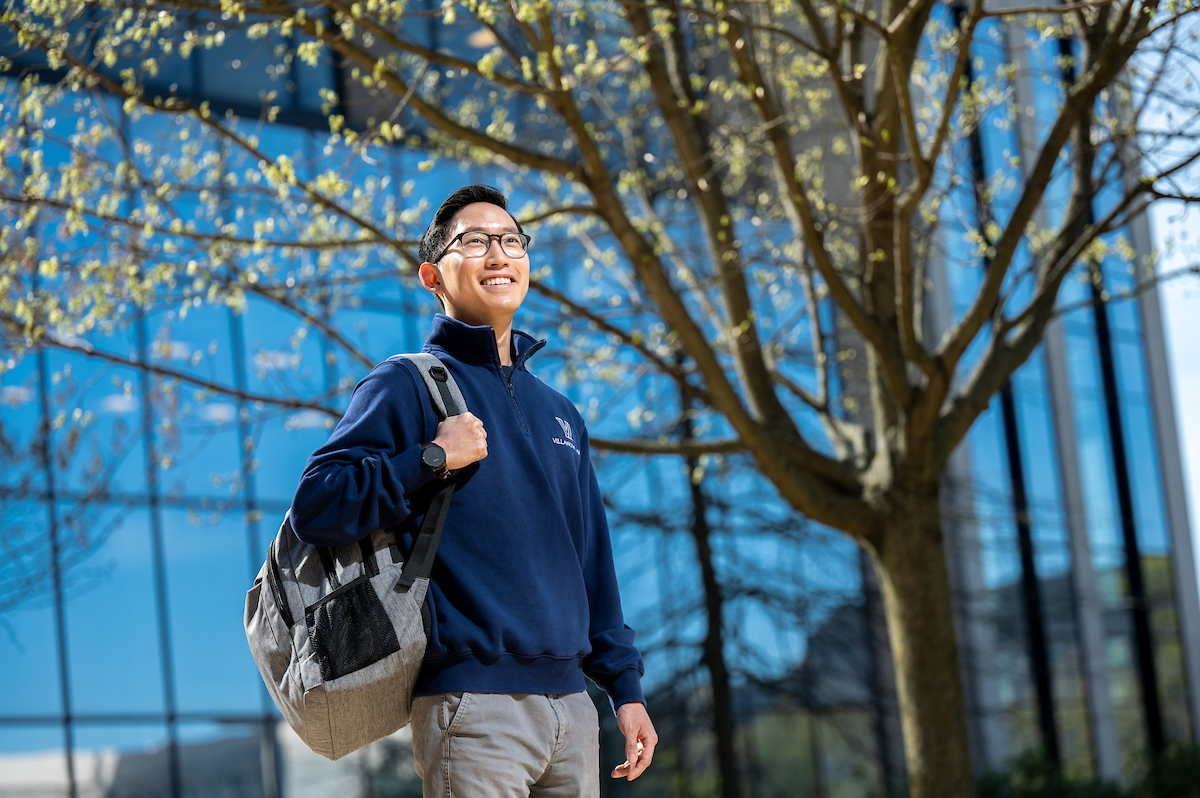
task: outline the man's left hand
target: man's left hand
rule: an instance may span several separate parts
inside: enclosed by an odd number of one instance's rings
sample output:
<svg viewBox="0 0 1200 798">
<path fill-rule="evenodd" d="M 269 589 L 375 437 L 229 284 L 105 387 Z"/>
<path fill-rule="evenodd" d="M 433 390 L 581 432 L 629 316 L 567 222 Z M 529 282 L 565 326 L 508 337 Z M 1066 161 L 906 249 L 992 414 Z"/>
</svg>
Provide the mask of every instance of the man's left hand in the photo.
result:
<svg viewBox="0 0 1200 798">
<path fill-rule="evenodd" d="M 651 763 L 654 751 L 658 738 L 644 705 L 640 703 L 627 703 L 620 706 L 616 712 L 618 727 L 625 738 L 626 761 L 613 770 L 611 776 L 615 778 L 625 778 L 630 781 L 639 777 Z"/>
</svg>

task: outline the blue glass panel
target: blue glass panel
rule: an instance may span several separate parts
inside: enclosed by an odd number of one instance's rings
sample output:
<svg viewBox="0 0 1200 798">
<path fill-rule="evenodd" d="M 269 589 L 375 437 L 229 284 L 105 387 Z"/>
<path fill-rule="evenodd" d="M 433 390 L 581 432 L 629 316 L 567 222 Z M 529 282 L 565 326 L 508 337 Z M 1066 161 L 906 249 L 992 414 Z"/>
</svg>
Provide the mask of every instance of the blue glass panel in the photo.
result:
<svg viewBox="0 0 1200 798">
<path fill-rule="evenodd" d="M 340 335 L 359 353 L 366 357 L 370 365 L 348 355 L 345 348 L 330 340 L 326 341 L 327 352 L 337 359 L 327 376 L 332 379 L 326 384 L 327 389 L 335 387 L 341 379 L 348 379 L 350 388 L 369 372 L 370 367 L 394 354 L 411 350 L 405 348 L 408 326 L 399 312 L 393 312 L 343 309 L 339 311 L 333 321 Z"/>
<path fill-rule="evenodd" d="M 0 630 L 0 659 L 5 677 L 0 680 L 0 716 L 51 716 L 62 711 L 54 605 L 52 559 L 48 513 L 40 503 L 5 499 L 0 504 L 2 527 L 0 534 Z"/>
<path fill-rule="evenodd" d="M 1066 574 L 1070 564 L 1070 552 L 1061 497 L 1059 463 L 1052 412 L 1046 381 L 1043 354 L 1039 349 L 1014 376 L 1013 386 L 1026 495 L 1035 550 L 1035 562 L 1040 579 Z"/>
<path fill-rule="evenodd" d="M 240 484 L 240 453 L 235 398 L 184 381 L 155 379 L 153 393 L 155 446 L 158 459 L 160 491 L 165 495 L 232 500 L 237 498 Z M 233 389 L 234 383 L 228 309 L 206 305 L 186 312 L 171 310 L 154 314 L 146 320 L 151 362 L 173 371 L 188 374 L 203 382 Z"/>
<path fill-rule="evenodd" d="M 38 427 L 41 419 L 37 357 L 30 355 L 12 364 L 0 377 L 0 467 L 0 487 L 28 490 L 39 490 L 45 487 L 44 470 L 39 452 Z"/>
<path fill-rule="evenodd" d="M 67 771 L 63 728 L 59 726 L 0 726 L 0 795 L 13 798 L 66 798 L 70 788 Z"/>
<path fill-rule="evenodd" d="M 286 502 L 290 504 L 309 455 L 328 440 L 336 419 L 308 410 L 301 410 L 281 416 L 274 416 L 261 423 L 256 447 L 254 479 L 256 493 L 259 498 Z M 280 523 L 282 519 L 265 518 L 266 527 Z"/>
<path fill-rule="evenodd" d="M 1150 408 L 1143 404 L 1130 402 L 1122 405 L 1122 416 L 1126 441 L 1126 450 L 1139 546 L 1142 554 L 1167 554 L 1171 549 L 1159 476 L 1159 462 L 1156 441 L 1156 434 Z"/>
<path fill-rule="evenodd" d="M 209 99 L 253 109 L 261 108 L 272 91 L 277 94 L 272 104 L 287 106 L 286 72 L 278 76 L 273 70 L 281 61 L 272 52 L 283 40 L 275 32 L 262 39 L 251 40 L 242 32 L 233 30 L 226 34 L 224 45 L 212 48 L 197 48 L 191 57 L 199 59 L 202 76 L 201 84 L 203 95 Z"/>
<path fill-rule="evenodd" d="M 306 129 L 283 125 L 255 125 L 255 134 L 259 136 L 259 149 L 274 158 L 284 154 L 294 162 L 297 175 L 303 178 L 311 178 L 313 174 L 313 164 L 318 155 L 318 139 L 314 138 L 318 134 Z M 252 161 L 245 165 L 253 165 Z"/>
<path fill-rule="evenodd" d="M 49 350 L 46 361 L 51 374 L 51 413 L 55 423 L 52 442 L 58 489 L 90 495 L 117 494 L 134 495 L 144 493 L 146 486 L 145 457 L 141 408 L 141 374 L 133 368 L 109 364 L 98 358 L 90 358 L 71 352 Z M 137 350 L 126 330 L 109 336 L 96 336 L 92 339 L 97 347 L 129 359 L 137 359 Z"/>
<path fill-rule="evenodd" d="M 323 358 L 316 330 L 299 318 L 276 305 L 259 300 L 251 300 L 241 317 L 244 333 L 244 354 L 247 372 L 246 383 L 252 393 L 306 400 L 312 399 L 325 391 Z"/>
<path fill-rule="evenodd" d="M 91 555 L 72 572 L 67 589 L 67 620 L 71 691 L 77 713 L 117 713 L 164 711 L 164 690 L 149 514 L 146 509 L 126 508 L 97 512 L 95 508 L 63 504 L 62 515 L 85 513 L 88 521 Z"/>
<path fill-rule="evenodd" d="M 1062 79 L 1062 72 L 1058 65 L 1059 43 L 1055 38 L 1043 37 L 1034 28 L 1027 28 L 1026 33 L 1026 47 L 1022 52 L 1028 63 L 1029 83 L 1033 96 L 1029 99 L 1036 139 L 1033 145 L 1035 153 L 1043 145 L 1052 125 L 1057 118 L 1065 94 Z M 1060 225 L 1070 195 L 1071 175 L 1068 166 L 1070 147 L 1064 147 L 1043 197 L 1047 225 L 1054 227 Z"/>
<path fill-rule="evenodd" d="M 156 724 L 101 724 L 79 723 L 73 728 L 74 768 L 81 795 L 104 795 L 110 798 L 133 798 L 139 796 L 171 795 L 167 727 Z"/>
<path fill-rule="evenodd" d="M 1107 306 L 1110 323 L 1110 329 L 1114 339 L 1140 343 L 1141 325 L 1136 300 L 1129 298 L 1122 298 L 1118 297 L 1112 299 Z"/>
<path fill-rule="evenodd" d="M 163 56 L 161 49 L 156 52 L 157 74 L 152 77 L 142 72 L 142 78 L 145 82 L 146 94 L 150 97 L 175 95 L 182 96 L 194 96 L 197 88 L 198 61 L 194 55 L 184 59 L 177 47 L 169 54 Z"/>
<path fill-rule="evenodd" d="M 971 457 L 971 481 L 969 489 L 973 502 L 963 523 L 975 525 L 982 549 L 980 553 L 984 584 L 989 588 L 995 588 L 1019 579 L 1020 563 L 1015 541 L 1015 521 L 1012 510 L 1011 485 L 1000 404 L 994 399 L 968 434 Z"/>
<path fill-rule="evenodd" d="M 254 713 L 261 710 L 261 679 L 249 654 L 241 624 L 246 593 L 260 564 L 251 562 L 244 517 L 236 512 L 212 517 L 179 510 L 163 510 L 163 522 L 173 665 L 175 670 L 176 703 L 180 712 Z"/>
</svg>

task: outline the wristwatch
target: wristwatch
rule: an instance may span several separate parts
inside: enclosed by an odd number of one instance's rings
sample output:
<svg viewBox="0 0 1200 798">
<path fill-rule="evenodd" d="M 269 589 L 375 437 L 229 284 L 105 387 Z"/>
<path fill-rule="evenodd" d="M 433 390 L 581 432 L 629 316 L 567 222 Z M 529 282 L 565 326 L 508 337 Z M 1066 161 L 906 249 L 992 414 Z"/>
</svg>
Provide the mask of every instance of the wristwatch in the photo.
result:
<svg viewBox="0 0 1200 798">
<path fill-rule="evenodd" d="M 446 465 L 446 451 L 439 445 L 432 442 L 427 442 L 422 444 L 422 448 L 421 459 L 422 463 L 431 469 L 436 477 L 440 479 L 445 479 L 449 477 L 450 473 Z"/>
</svg>

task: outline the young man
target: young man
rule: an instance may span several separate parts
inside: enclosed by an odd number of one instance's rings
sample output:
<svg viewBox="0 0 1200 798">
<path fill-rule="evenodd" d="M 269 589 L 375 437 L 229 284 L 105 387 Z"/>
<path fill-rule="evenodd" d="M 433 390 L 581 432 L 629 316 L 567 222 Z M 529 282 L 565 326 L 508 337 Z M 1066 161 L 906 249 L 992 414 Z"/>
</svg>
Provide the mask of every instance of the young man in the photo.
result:
<svg viewBox="0 0 1200 798">
<path fill-rule="evenodd" d="M 414 689 L 413 740 L 415 768 L 424 781 L 424 796 L 599 796 L 598 718 L 583 685 L 586 674 L 608 694 L 626 742 L 626 761 L 611 772 L 614 778 L 636 779 L 650 763 L 657 740 L 641 691 L 642 661 L 622 616 L 605 513 L 590 460 L 585 424 L 571 402 L 527 371 L 524 364 L 544 343 L 512 328 L 529 286 L 528 237 L 508 212 L 506 196 L 492 187 L 470 186 L 454 192 L 437 211 L 420 244 L 420 280 L 444 307 L 423 350 L 437 355 L 455 377 L 470 412 L 439 422 L 417 371 L 406 361 L 385 361 L 357 385 L 348 410 L 326 444 L 310 457 L 292 506 L 291 521 L 298 537 L 313 544 L 344 545 L 381 527 L 402 525 L 409 543 L 439 479 L 456 479 L 456 489 L 438 550 L 428 598 L 432 619 L 426 658 Z"/>
</svg>

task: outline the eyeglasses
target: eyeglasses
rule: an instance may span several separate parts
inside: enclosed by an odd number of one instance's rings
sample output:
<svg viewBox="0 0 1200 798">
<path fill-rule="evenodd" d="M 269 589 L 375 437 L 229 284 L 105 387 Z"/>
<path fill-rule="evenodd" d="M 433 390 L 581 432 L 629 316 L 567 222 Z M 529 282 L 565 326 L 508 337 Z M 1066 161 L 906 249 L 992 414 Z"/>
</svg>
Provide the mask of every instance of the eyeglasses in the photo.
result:
<svg viewBox="0 0 1200 798">
<path fill-rule="evenodd" d="M 525 255 L 532 238 L 524 233 L 510 232 L 499 234 L 491 234 L 480 231 L 466 231 L 453 238 L 437 257 L 432 260 L 436 263 L 442 259 L 455 242 L 461 241 L 462 250 L 465 255 L 471 257 L 480 257 L 484 255 L 490 250 L 493 238 L 498 240 L 502 251 L 508 256 L 514 258 L 519 258 Z"/>
</svg>

